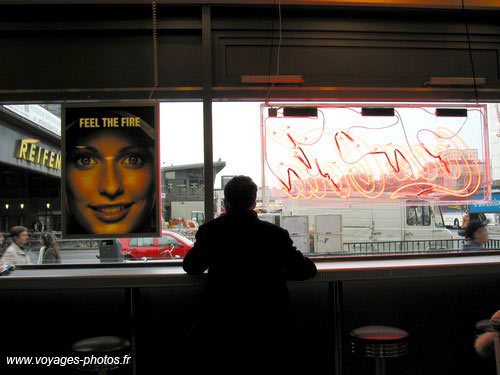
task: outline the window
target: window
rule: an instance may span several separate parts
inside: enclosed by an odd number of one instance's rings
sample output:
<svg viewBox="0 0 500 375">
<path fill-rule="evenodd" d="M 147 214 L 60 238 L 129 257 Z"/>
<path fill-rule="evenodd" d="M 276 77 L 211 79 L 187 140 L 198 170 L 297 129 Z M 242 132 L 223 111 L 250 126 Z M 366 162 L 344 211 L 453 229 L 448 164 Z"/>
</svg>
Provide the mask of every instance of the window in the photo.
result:
<svg viewBox="0 0 500 375">
<path fill-rule="evenodd" d="M 224 213 L 222 182 L 240 174 L 250 176 L 258 186 L 257 211 L 262 219 L 272 221 L 275 214 L 282 226 L 287 226 L 286 216 L 298 216 L 288 229 L 297 248 L 308 255 L 333 254 L 338 255 L 395 252 L 407 249 L 406 242 L 423 241 L 440 241 L 436 248 L 460 249 L 460 237 L 449 226 L 439 207 L 474 199 L 484 200 L 490 182 L 485 173 L 489 159 L 485 145 L 486 136 L 485 119 L 491 124 L 499 122 L 492 110 L 487 110 L 490 116 L 487 120 L 477 107 L 466 105 L 468 116 L 462 119 L 436 116 L 436 108 L 445 104 L 387 103 L 383 105 L 396 109 L 393 116 L 362 116 L 362 107 L 372 107 L 371 103 L 345 106 L 334 103 L 269 103 L 273 110 L 254 102 L 221 102 L 213 104 L 213 160 L 222 160 L 227 164 L 214 178 L 214 196 L 215 216 Z M 319 108 L 315 115 L 291 115 L 286 118 L 283 108 L 297 105 Z M 326 228 L 327 223 L 340 222 L 324 216 L 329 215 L 341 217 L 340 227 Z M 448 129 L 447 141 L 442 143 L 439 135 L 443 128 Z M 460 131 L 460 139 L 456 138 L 453 129 Z M 468 166 L 474 164 L 474 172 Z"/>
<path fill-rule="evenodd" d="M 148 247 L 153 246 L 154 246 L 154 239 L 152 238 L 139 238 L 138 241 L 138 246 Z"/>
<path fill-rule="evenodd" d="M 407 225 L 412 226 L 431 226 L 431 210 L 430 206 L 408 206 L 406 211 L 407 213 Z"/>
<path fill-rule="evenodd" d="M 432 183 L 453 191 L 472 186 L 478 174 L 488 170 L 485 143 L 478 132 L 467 131 L 462 138 L 471 148 L 465 148 L 462 144 L 442 143 L 443 148 L 452 145 L 441 155 L 452 160 L 460 160 L 451 166 L 466 171 L 465 165 L 477 159 L 479 164 L 475 175 L 455 174 L 452 179 L 429 162 L 433 157 L 428 153 L 405 154 L 406 159 L 422 157 L 422 169 L 429 175 L 412 181 L 424 187 L 400 195 L 400 201 L 386 205 L 352 204 L 352 200 L 343 200 L 339 205 L 309 204 L 304 196 L 316 194 L 327 185 L 318 176 L 331 176 L 328 194 L 343 182 L 336 177 L 334 163 L 319 149 L 292 150 L 293 143 L 286 135 L 272 146 L 283 146 L 287 150 L 271 149 L 272 137 L 262 135 L 261 102 L 213 102 L 214 216 L 224 214 L 224 183 L 236 175 L 249 175 L 258 186 L 257 210 L 261 218 L 286 226 L 285 216 L 307 217 L 299 231 L 291 236 L 295 245 L 304 253 L 312 255 L 328 254 L 345 255 L 364 253 L 383 253 L 405 248 L 404 243 L 412 241 L 445 241 L 450 250 L 460 248 L 458 230 L 462 227 L 463 216 L 473 207 L 462 202 L 460 197 L 450 201 L 433 203 L 432 199 L 408 197 L 413 192 L 432 195 L 440 192 L 424 186 L 435 174 Z M 168 235 L 157 239 L 159 246 L 169 246 L 194 240 L 198 226 L 205 221 L 205 196 L 203 141 L 203 105 L 199 102 L 165 102 L 160 104 L 160 157 L 163 229 L 175 232 L 180 241 Z M 60 178 L 57 171 L 48 169 L 43 175 L 38 171 L 44 167 L 23 159 L 29 171 L 15 167 L 16 160 L 1 160 L 5 177 L 0 181 L 1 215 L 0 228 L 6 232 L 14 225 L 24 224 L 33 232 L 52 230 L 58 238 L 61 229 Z M 390 147 L 386 157 L 373 155 L 343 176 L 349 179 L 351 189 L 369 195 L 381 175 L 370 175 L 371 163 L 376 163 L 380 169 L 402 165 L 403 172 L 387 174 L 385 192 L 392 194 L 399 189 L 399 182 L 412 172 L 405 168 L 403 158 Z M 435 118 L 434 107 L 442 104 L 427 104 L 423 111 L 414 103 L 385 103 L 390 107 L 396 107 L 405 124 L 410 143 L 418 145 L 414 129 L 430 120 L 453 129 L 460 129 L 464 121 L 445 117 Z M 339 111 L 333 104 L 323 103 L 326 126 L 334 124 L 345 131 L 345 125 L 390 126 L 396 118 L 360 116 L 359 106 Z M 96 263 L 99 250 L 95 239 L 84 241 L 61 241 L 62 263 Z M 498 104 L 488 104 L 489 146 L 492 180 L 500 181 L 500 132 L 494 126 L 500 122 Z M 3 106 L 17 116 L 33 122 L 29 113 L 33 110 L 52 113 L 48 131 L 59 136 L 60 109 L 49 107 L 34 108 L 30 106 Z M 291 198 L 283 195 L 283 186 L 269 170 L 266 161 L 275 169 L 282 162 L 289 168 L 305 168 L 301 175 L 303 186 L 295 175 L 291 174 L 290 194 L 303 194 Z M 290 134 L 297 143 L 301 136 L 313 137 L 321 126 L 322 113 L 315 119 L 284 119 L 294 130 Z M 382 130 L 372 139 L 365 134 L 363 141 L 385 145 L 385 135 L 395 137 L 394 144 L 405 147 L 402 129 Z M 317 230 L 317 216 L 337 215 L 342 217 L 342 227 L 323 232 Z M 34 136 L 25 137 L 9 128 L 8 136 L 0 140 L 7 148 L 24 139 L 39 139 Z M 153 247 L 156 241 L 151 238 L 133 238 L 121 243 L 132 247 Z M 347 162 L 356 164 L 360 144 L 341 155 Z M 31 236 L 33 263 L 37 262 L 38 234 Z M 43 138 L 36 145 L 60 153 L 58 148 Z M 88 249 L 88 255 L 78 257 L 69 248 Z M 420 140 L 427 143 L 433 136 L 432 132 L 420 132 Z M 481 185 L 474 198 L 481 200 L 487 186 Z M 467 121 L 479 121 L 479 113 L 472 111 Z M 289 183 L 286 170 L 278 173 L 285 185 Z M 270 157 L 263 162 L 263 146 L 269 147 Z M 350 146 L 349 138 L 345 137 L 338 142 Z M 349 135 L 363 135 L 355 129 Z M 321 173 L 316 169 L 316 159 L 321 169 Z M 492 246 L 497 242 L 492 234 Z M 17 155 L 13 148 L 8 154 Z M 306 168 L 310 161 L 312 171 Z"/>
<path fill-rule="evenodd" d="M 160 134 L 161 162 L 161 168 L 164 179 L 161 183 L 166 186 L 166 194 L 162 202 L 162 213 L 165 224 L 164 228 L 187 236 L 194 239 L 196 229 L 190 227 L 192 211 L 199 211 L 204 212 L 204 179 L 203 108 L 202 103 L 196 102 L 183 103 L 175 102 L 166 102 L 160 104 L 160 121 L 162 130 Z"/>
<path fill-rule="evenodd" d="M 434 216 L 435 226 L 438 227 L 443 227 L 445 226 L 440 207 L 439 206 L 435 208 L 434 212 Z"/>
<path fill-rule="evenodd" d="M 163 236 L 160 238 L 158 238 L 158 245 L 161 246 L 172 246 L 176 247 L 179 243 L 176 239 L 170 236 Z"/>
</svg>

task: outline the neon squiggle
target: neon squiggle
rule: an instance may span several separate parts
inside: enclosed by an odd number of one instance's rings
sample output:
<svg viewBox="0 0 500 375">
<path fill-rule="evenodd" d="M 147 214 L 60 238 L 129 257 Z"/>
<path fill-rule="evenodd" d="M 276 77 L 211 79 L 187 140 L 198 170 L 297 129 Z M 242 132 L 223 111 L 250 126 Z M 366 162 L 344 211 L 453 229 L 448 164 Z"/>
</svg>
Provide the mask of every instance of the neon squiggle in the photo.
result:
<svg viewBox="0 0 500 375">
<path fill-rule="evenodd" d="M 438 199 L 442 197 L 466 198 L 472 196 L 480 189 L 482 182 L 481 163 L 466 142 L 458 135 L 465 123 L 455 132 L 445 127 L 434 129 L 420 129 L 416 134 L 417 144 L 410 145 L 401 119 L 398 113 L 398 121 L 391 125 L 375 128 L 352 126 L 344 130 L 326 129 L 323 121 L 322 129 L 313 129 L 301 135 L 289 126 L 270 132 L 266 142 L 288 151 L 289 159 L 273 164 L 265 153 L 265 162 L 286 196 L 291 199 L 358 198 L 375 200 L 380 199 L 425 198 Z M 391 128 L 399 125 L 403 130 L 406 145 L 372 144 L 358 132 L 365 130 L 374 131 Z M 321 154 L 312 146 L 320 141 L 330 144 L 327 158 L 323 149 Z M 425 132 L 432 139 L 426 144 L 419 136 Z M 311 137 L 318 138 L 312 143 L 304 141 Z M 266 138 L 268 133 L 265 128 Z"/>
</svg>

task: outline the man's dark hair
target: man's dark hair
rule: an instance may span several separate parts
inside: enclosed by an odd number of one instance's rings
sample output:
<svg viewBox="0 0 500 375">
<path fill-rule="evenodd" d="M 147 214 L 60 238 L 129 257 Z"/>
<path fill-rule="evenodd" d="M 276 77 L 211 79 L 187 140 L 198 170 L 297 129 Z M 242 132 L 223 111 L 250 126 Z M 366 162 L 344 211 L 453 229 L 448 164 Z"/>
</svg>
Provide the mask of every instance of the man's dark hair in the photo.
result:
<svg viewBox="0 0 500 375">
<path fill-rule="evenodd" d="M 28 230 L 26 227 L 22 226 L 15 226 L 10 229 L 10 234 L 8 235 L 12 238 L 15 237 L 19 237 L 21 233 L 26 232 L 24 231 L 28 232 Z"/>
<path fill-rule="evenodd" d="M 240 175 L 233 178 L 227 183 L 224 189 L 224 195 L 225 201 L 229 209 L 239 208 L 250 209 L 253 205 L 256 200 L 258 190 L 257 185 L 253 182 L 251 178 L 247 176 Z"/>
<path fill-rule="evenodd" d="M 480 229 L 488 224 L 487 220 L 480 221 L 482 220 L 473 220 L 468 223 L 466 228 L 465 231 L 465 237 L 470 239 L 474 239 L 474 234 Z"/>
</svg>

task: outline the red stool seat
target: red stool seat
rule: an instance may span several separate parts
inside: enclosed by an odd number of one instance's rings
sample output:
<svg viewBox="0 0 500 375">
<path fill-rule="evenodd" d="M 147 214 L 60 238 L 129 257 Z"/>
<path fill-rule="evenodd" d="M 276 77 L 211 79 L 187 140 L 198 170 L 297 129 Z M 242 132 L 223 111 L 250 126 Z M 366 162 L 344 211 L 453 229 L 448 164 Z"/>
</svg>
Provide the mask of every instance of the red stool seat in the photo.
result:
<svg viewBox="0 0 500 375">
<path fill-rule="evenodd" d="M 405 330 L 393 327 L 385 326 L 365 326 L 354 329 L 350 332 L 351 340 L 351 349 L 353 353 L 362 355 L 368 357 L 375 358 L 375 373 L 378 375 L 385 375 L 385 359 L 399 357 L 406 355 L 408 351 L 408 341 L 409 335 Z"/>
<path fill-rule="evenodd" d="M 401 329 L 393 327 L 387 326 L 366 326 L 358 328 L 351 331 L 350 334 L 353 338 L 366 342 L 383 343 L 391 343 L 406 340 L 409 336 L 407 332 Z"/>
</svg>

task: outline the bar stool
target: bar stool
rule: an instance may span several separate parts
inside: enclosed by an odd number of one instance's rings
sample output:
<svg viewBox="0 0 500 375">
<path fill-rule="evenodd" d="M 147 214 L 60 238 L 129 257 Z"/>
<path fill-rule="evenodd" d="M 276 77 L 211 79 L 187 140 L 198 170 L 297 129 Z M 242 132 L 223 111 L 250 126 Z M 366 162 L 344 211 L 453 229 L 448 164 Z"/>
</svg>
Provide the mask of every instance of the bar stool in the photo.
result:
<svg viewBox="0 0 500 375">
<path fill-rule="evenodd" d="M 494 330 L 493 326 L 490 319 L 484 319 L 479 321 L 478 321 L 475 326 L 476 328 L 477 334 L 481 334 L 487 332 L 493 332 Z"/>
<path fill-rule="evenodd" d="M 400 357 L 406 355 L 408 351 L 408 340 L 409 334 L 405 331 L 401 329 L 387 326 L 365 326 L 354 329 L 350 332 L 351 340 L 351 349 L 354 354 L 358 354 L 367 357 L 375 358 L 375 375 L 385 375 L 386 369 L 386 358 Z"/>
<path fill-rule="evenodd" d="M 77 354 L 80 358 L 80 363 L 75 367 L 80 370 L 88 372 L 95 372 L 101 375 L 106 375 L 107 371 L 123 367 L 129 364 L 130 354 L 129 355 L 130 342 L 122 338 L 114 336 L 99 336 L 84 339 L 74 343 L 71 348 L 73 352 Z M 83 363 L 84 359 L 82 357 L 90 358 L 88 363 Z M 120 362 L 116 361 L 117 356 Z"/>
</svg>

